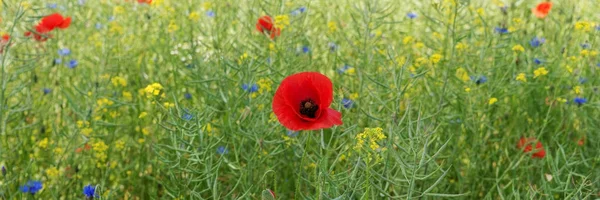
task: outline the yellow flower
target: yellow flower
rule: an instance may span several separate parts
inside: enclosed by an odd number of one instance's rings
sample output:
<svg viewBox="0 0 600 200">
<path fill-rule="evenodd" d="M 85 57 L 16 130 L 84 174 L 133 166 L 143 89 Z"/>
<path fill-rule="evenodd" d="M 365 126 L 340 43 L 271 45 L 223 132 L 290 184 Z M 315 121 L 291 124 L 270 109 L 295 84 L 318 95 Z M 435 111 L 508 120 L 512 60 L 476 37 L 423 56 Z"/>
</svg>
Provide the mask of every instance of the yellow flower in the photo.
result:
<svg viewBox="0 0 600 200">
<path fill-rule="evenodd" d="M 125 145 L 125 141 L 121 140 L 119 140 L 115 142 L 115 147 L 117 150 L 121 150 L 124 149 Z"/>
<path fill-rule="evenodd" d="M 38 147 L 43 148 L 41 149 L 45 149 L 47 148 L 49 143 L 49 139 L 47 137 L 38 142 Z"/>
<path fill-rule="evenodd" d="M 539 76 L 544 76 L 548 74 L 548 71 L 543 67 L 539 67 L 541 68 L 537 68 L 534 72 L 534 78 L 541 77 Z"/>
<path fill-rule="evenodd" d="M 203 5 L 203 9 L 208 10 L 212 7 L 212 3 L 207 1 L 208 2 L 204 2 Z"/>
<path fill-rule="evenodd" d="M 455 48 L 456 50 L 461 51 L 465 50 L 469 47 L 468 46 L 466 43 L 462 42 L 461 42 L 457 44 L 456 43 Z"/>
<path fill-rule="evenodd" d="M 484 16 L 485 13 L 483 8 L 478 8 L 476 11 L 479 15 Z"/>
<path fill-rule="evenodd" d="M 576 30 L 580 30 L 586 32 L 590 32 L 592 29 L 592 23 L 585 21 L 578 21 L 580 22 L 576 22 L 575 27 Z"/>
<path fill-rule="evenodd" d="M 49 178 L 55 178 L 59 176 L 60 171 L 55 167 L 52 167 L 45 170 L 46 174 Z"/>
<path fill-rule="evenodd" d="M 471 90 L 471 88 L 469 87 L 465 87 L 465 92 L 469 93 Z"/>
<path fill-rule="evenodd" d="M 568 101 L 566 99 L 562 98 L 558 98 L 556 99 L 558 102 L 565 103 Z"/>
<path fill-rule="evenodd" d="M 433 64 L 436 64 L 444 57 L 440 54 L 436 54 L 438 53 L 434 54 L 430 57 L 430 59 Z"/>
<path fill-rule="evenodd" d="M 522 19 L 520 18 L 513 18 L 512 21 L 516 24 L 514 25 L 519 25 L 522 21 Z"/>
<path fill-rule="evenodd" d="M 144 112 L 140 113 L 141 114 L 137 117 L 140 119 L 145 118 L 143 117 L 147 116 L 147 112 Z"/>
<path fill-rule="evenodd" d="M 114 13 L 117 14 L 121 14 L 125 12 L 125 9 L 121 6 L 115 6 L 113 10 Z"/>
<path fill-rule="evenodd" d="M 279 16 L 275 16 L 274 22 L 275 26 L 281 30 L 282 30 L 286 27 L 290 25 L 290 20 L 288 15 L 277 15 Z"/>
<path fill-rule="evenodd" d="M 123 98 L 128 101 L 132 101 L 133 100 L 132 98 L 132 94 L 130 92 L 124 91 L 122 93 Z"/>
<path fill-rule="evenodd" d="M 58 155 L 62 154 L 64 151 L 62 148 L 58 147 L 54 149 L 54 153 Z"/>
<path fill-rule="evenodd" d="M 575 86 L 573 89 L 574 93 L 577 95 L 579 95 L 583 93 L 583 89 L 579 86 Z"/>
<path fill-rule="evenodd" d="M 494 98 L 490 98 L 488 102 L 489 105 L 491 105 L 495 104 L 498 100 L 499 99 L 492 97 Z"/>
<path fill-rule="evenodd" d="M 357 93 L 354 93 L 350 94 L 349 98 L 352 100 L 356 100 L 359 96 L 359 94 Z"/>
<path fill-rule="evenodd" d="M 331 21 L 327 23 L 327 25 L 329 29 L 329 32 L 332 33 L 336 31 L 337 30 L 337 26 L 335 22 Z"/>
<path fill-rule="evenodd" d="M 143 135 L 147 135 L 146 136 L 150 134 L 150 129 L 147 127 L 143 128 L 142 131 Z"/>
<path fill-rule="evenodd" d="M 513 46 L 512 50 L 516 52 L 524 52 L 524 47 L 520 45 L 516 45 L 514 46 Z"/>
<path fill-rule="evenodd" d="M 81 132 L 84 136 L 89 137 L 90 135 L 93 131 L 93 129 L 91 128 L 83 128 L 81 131 Z"/>
<path fill-rule="evenodd" d="M 424 64 L 428 63 L 428 59 L 424 57 L 420 57 L 416 59 L 415 62 L 415 66 L 418 67 Z"/>
<path fill-rule="evenodd" d="M 138 138 L 138 143 L 141 144 L 143 144 L 145 141 L 145 139 L 141 138 L 139 140 Z"/>
<path fill-rule="evenodd" d="M 526 75 L 525 73 L 521 73 L 517 75 L 516 80 L 519 81 L 523 82 L 527 82 Z"/>
<path fill-rule="evenodd" d="M 191 12 L 188 17 L 190 20 L 197 21 L 201 18 L 200 17 L 199 13 L 195 12 Z"/>
<path fill-rule="evenodd" d="M 262 78 L 257 81 L 257 85 L 259 86 L 258 93 L 261 94 L 265 92 L 270 92 L 272 91 L 272 87 L 273 81 L 269 80 L 271 79 Z"/>
<path fill-rule="evenodd" d="M 164 87 L 160 84 L 158 83 L 154 83 L 149 85 L 144 89 L 144 91 L 148 97 L 154 96 L 158 96 L 161 92 L 163 88 Z"/>
<path fill-rule="evenodd" d="M 456 70 L 456 74 L 455 74 L 457 78 L 458 78 L 464 82 L 470 81 L 470 78 L 467 71 L 463 68 L 461 67 Z"/>
<path fill-rule="evenodd" d="M 410 43 L 415 39 L 411 36 L 405 36 L 403 39 L 403 44 L 405 44 L 405 45 Z"/>
<path fill-rule="evenodd" d="M 108 147 L 103 141 L 99 141 L 92 144 L 92 149 L 97 152 L 105 152 L 108 148 Z"/>
<path fill-rule="evenodd" d="M 166 102 L 163 104 L 166 109 L 169 109 L 174 107 L 176 105 L 173 103 Z"/>
<path fill-rule="evenodd" d="M 167 28 L 167 31 L 171 33 L 174 32 L 175 32 L 179 30 L 179 26 L 177 25 L 175 20 L 171 20 Z"/>
<path fill-rule="evenodd" d="M 117 76 L 116 76 L 112 78 L 111 81 L 114 86 L 118 86 L 120 85 L 124 87 L 128 86 L 127 85 L 127 81 L 124 78 Z"/>
<path fill-rule="evenodd" d="M 422 48 L 426 45 L 425 44 L 421 42 L 418 42 L 414 44 L 414 48 L 418 48 L 416 49 Z"/>
<path fill-rule="evenodd" d="M 583 50 L 581 50 L 580 53 L 581 56 L 584 57 L 588 56 L 590 53 L 590 51 L 585 49 Z"/>
</svg>

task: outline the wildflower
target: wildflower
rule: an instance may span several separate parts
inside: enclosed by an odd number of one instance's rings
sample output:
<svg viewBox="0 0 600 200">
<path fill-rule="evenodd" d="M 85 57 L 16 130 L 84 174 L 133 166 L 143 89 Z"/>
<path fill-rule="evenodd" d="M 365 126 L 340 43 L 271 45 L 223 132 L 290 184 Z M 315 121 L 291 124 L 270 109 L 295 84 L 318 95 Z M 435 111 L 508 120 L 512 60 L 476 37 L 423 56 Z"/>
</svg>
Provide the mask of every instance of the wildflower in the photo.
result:
<svg viewBox="0 0 600 200">
<path fill-rule="evenodd" d="M 187 112 L 186 112 L 182 115 L 182 119 L 189 121 L 190 120 L 193 118 L 193 115 Z"/>
<path fill-rule="evenodd" d="M 70 49 L 66 48 L 62 48 L 64 49 L 59 49 L 58 52 L 59 55 L 62 56 L 66 56 L 70 55 L 71 52 Z"/>
<path fill-rule="evenodd" d="M 413 12 L 409 12 L 406 16 L 410 19 L 415 19 L 417 16 L 417 14 Z"/>
<path fill-rule="evenodd" d="M 405 45 L 410 43 L 413 42 L 414 38 L 411 36 L 405 36 L 403 39 L 403 44 L 405 44 Z"/>
<path fill-rule="evenodd" d="M 282 125 L 291 130 L 313 130 L 329 128 L 335 125 L 342 125 L 341 113 L 328 107 L 333 101 L 333 85 L 330 79 L 324 75 L 316 72 L 301 72 L 286 77 L 281 83 L 274 96 L 272 106 L 273 111 Z"/>
<path fill-rule="evenodd" d="M 600 31 L 600 25 L 598 25 L 595 27 L 596 31 Z"/>
<path fill-rule="evenodd" d="M 83 190 L 83 194 L 85 195 L 87 200 L 90 200 L 94 198 L 98 198 L 101 196 L 98 194 L 96 194 L 96 187 L 91 185 L 91 184 L 86 185 L 88 186 L 84 186 Z"/>
<path fill-rule="evenodd" d="M 519 81 L 523 82 L 527 82 L 527 81 L 525 73 L 521 73 L 517 75 L 516 80 Z"/>
<path fill-rule="evenodd" d="M 258 91 L 259 89 L 257 84 L 253 84 L 251 85 L 247 84 L 243 84 L 242 87 L 243 90 L 249 93 L 253 93 Z"/>
<path fill-rule="evenodd" d="M 309 53 L 310 51 L 309 47 L 307 46 L 303 46 L 302 48 L 302 52 L 305 53 Z"/>
<path fill-rule="evenodd" d="M 275 16 L 274 25 L 277 29 L 282 30 L 286 27 L 290 25 L 290 21 L 288 15 L 277 15 L 279 16 Z"/>
<path fill-rule="evenodd" d="M 337 30 L 337 26 L 335 22 L 331 21 L 327 24 L 329 31 L 329 33 L 332 33 L 336 31 Z"/>
<path fill-rule="evenodd" d="M 152 0 L 137 0 L 138 3 L 150 5 L 152 2 Z"/>
<path fill-rule="evenodd" d="M 60 171 L 55 167 L 52 167 L 50 168 L 45 171 L 47 176 L 51 178 L 54 178 L 59 176 Z"/>
<path fill-rule="evenodd" d="M 523 150 L 524 153 L 526 153 L 534 151 L 534 153 L 532 154 L 532 158 L 540 158 L 540 159 L 545 157 L 546 153 L 543 147 L 541 142 L 538 141 L 534 138 L 526 138 L 522 137 L 519 141 L 517 145 L 518 148 Z M 535 150 L 534 150 L 532 144 L 536 142 L 535 146 Z"/>
<path fill-rule="evenodd" d="M 46 95 L 52 92 L 53 91 L 49 88 L 43 88 L 43 92 L 45 96 Z"/>
<path fill-rule="evenodd" d="M 47 8 L 52 9 L 56 9 L 57 8 L 57 4 L 55 3 L 48 3 L 46 6 Z"/>
<path fill-rule="evenodd" d="M 118 76 L 116 76 L 112 78 L 111 77 L 111 81 L 114 86 L 118 86 L 120 85 L 124 87 L 128 86 L 127 85 L 127 81 L 123 78 Z"/>
<path fill-rule="evenodd" d="M 575 86 L 573 89 L 574 93 L 577 95 L 579 95 L 583 93 L 583 88 L 582 90 L 581 86 Z"/>
<path fill-rule="evenodd" d="M 494 98 L 490 98 L 488 102 L 489 105 L 491 105 L 495 104 L 498 100 L 499 99 L 492 97 Z"/>
<path fill-rule="evenodd" d="M 534 72 L 534 77 L 532 78 L 538 78 L 536 77 L 544 76 L 548 74 L 548 71 L 543 67 L 539 67 L 541 68 L 537 68 Z"/>
<path fill-rule="evenodd" d="M 350 99 L 346 98 L 343 98 L 342 101 L 342 105 L 347 109 L 353 108 L 352 107 L 354 102 Z"/>
<path fill-rule="evenodd" d="M 543 3 L 539 3 L 535 8 L 532 8 L 532 13 L 538 18 L 545 18 L 549 13 L 552 7 L 552 2 L 541 2 Z"/>
<path fill-rule="evenodd" d="M 579 77 L 578 81 L 579 81 L 580 84 L 585 84 L 587 81 L 587 79 L 583 77 Z"/>
<path fill-rule="evenodd" d="M 200 18 L 200 14 L 199 14 L 196 12 L 192 12 L 188 15 L 188 19 L 195 21 L 199 20 Z"/>
<path fill-rule="evenodd" d="M 280 33 L 281 29 L 275 27 L 273 20 L 270 16 L 263 16 L 259 18 L 256 24 L 256 29 L 261 33 L 270 35 L 270 38 L 273 39 L 278 36 L 280 35 Z"/>
<path fill-rule="evenodd" d="M 430 60 L 433 64 L 437 64 L 443 57 L 442 55 L 435 53 L 437 54 L 433 54 L 430 58 Z"/>
<path fill-rule="evenodd" d="M 209 10 L 206 12 L 206 16 L 210 17 L 211 18 L 215 17 L 215 12 L 211 10 Z"/>
<path fill-rule="evenodd" d="M 71 17 L 66 17 L 66 18 L 61 15 L 57 13 L 55 13 L 50 15 L 46 16 L 34 27 L 35 31 L 36 32 L 33 32 L 29 31 L 24 34 L 28 37 L 33 35 L 34 39 L 41 42 L 46 41 L 51 35 L 47 34 L 56 28 L 63 29 L 68 28 L 70 25 L 71 21 Z"/>
<path fill-rule="evenodd" d="M 592 30 L 592 23 L 585 21 L 579 21 L 575 23 L 575 29 L 578 30 L 588 32 Z"/>
<path fill-rule="evenodd" d="M 6 167 L 4 166 L 1 167 L 1 172 L 3 176 L 6 176 L 7 172 Z"/>
<path fill-rule="evenodd" d="M 353 75 L 355 73 L 355 69 L 352 67 L 348 65 L 344 65 L 343 67 L 337 70 L 339 74 L 343 74 L 346 73 L 350 75 Z"/>
<path fill-rule="evenodd" d="M 456 43 L 455 48 L 456 50 L 461 51 L 465 50 L 469 47 L 468 46 L 466 43 L 462 42 L 461 42 L 457 44 Z"/>
<path fill-rule="evenodd" d="M 77 67 L 78 65 L 78 61 L 74 59 L 70 60 L 67 66 L 69 67 L 67 68 L 73 69 Z"/>
<path fill-rule="evenodd" d="M 505 34 L 509 33 L 509 30 L 507 28 L 503 27 L 495 27 L 494 31 L 495 29 L 495 33 L 496 32 L 500 34 Z"/>
<path fill-rule="evenodd" d="M 229 153 L 228 149 L 224 146 L 219 146 L 217 149 L 217 154 L 222 155 L 227 154 Z"/>
<path fill-rule="evenodd" d="M 520 45 L 516 45 L 514 46 L 513 46 L 512 50 L 516 52 L 524 52 L 524 47 Z"/>
<path fill-rule="evenodd" d="M 21 192 L 25 193 L 29 193 L 33 195 L 34 195 L 40 191 L 43 187 L 43 186 L 42 182 L 38 181 L 32 181 L 30 180 L 24 185 L 20 187 L 19 188 Z"/>
<path fill-rule="evenodd" d="M 331 52 L 335 52 L 338 48 L 338 47 L 335 43 L 331 42 L 329 42 L 328 45 L 329 49 Z"/>
<path fill-rule="evenodd" d="M 294 10 L 290 13 L 292 16 L 296 16 L 302 13 L 306 12 L 306 7 L 303 6 L 299 8 Z"/>
<path fill-rule="evenodd" d="M 487 77 L 482 75 L 483 76 L 476 76 L 478 77 L 472 76 L 469 78 L 476 83 L 478 85 L 482 84 L 487 82 Z"/>
<path fill-rule="evenodd" d="M 297 131 L 287 130 L 286 135 L 289 137 L 295 137 L 297 136 L 299 132 Z"/>
<path fill-rule="evenodd" d="M 47 137 L 38 142 L 38 144 L 37 144 L 40 148 L 45 149 L 47 148 L 49 143 L 49 139 Z"/>
<path fill-rule="evenodd" d="M 456 70 L 456 74 L 455 74 L 457 78 L 458 78 L 464 82 L 466 82 L 470 80 L 470 78 L 467 71 L 464 68 L 460 67 Z"/>
<path fill-rule="evenodd" d="M 543 62 L 539 59 L 537 58 L 535 58 L 534 61 L 534 63 L 539 65 L 540 64 Z"/>
<path fill-rule="evenodd" d="M 586 103 L 587 101 L 587 99 L 585 98 L 579 97 L 575 97 L 577 98 L 574 98 L 573 102 L 577 104 L 579 106 L 580 106 Z"/>
<path fill-rule="evenodd" d="M 167 27 L 167 31 L 171 33 L 174 32 L 178 31 L 179 30 L 179 26 L 177 24 L 175 20 L 171 20 Z"/>
<path fill-rule="evenodd" d="M 545 38 L 541 38 L 535 37 L 530 41 L 530 45 L 535 48 L 540 46 L 545 43 L 546 39 L 545 41 Z"/>
<path fill-rule="evenodd" d="M 153 83 L 144 88 L 144 92 L 145 92 L 147 97 L 156 96 L 158 96 L 161 92 L 163 88 L 163 86 L 161 84 L 157 83 Z"/>
<path fill-rule="evenodd" d="M 584 49 L 589 49 L 590 48 L 590 44 L 586 42 L 587 43 L 584 43 L 580 44 L 581 48 Z"/>
</svg>

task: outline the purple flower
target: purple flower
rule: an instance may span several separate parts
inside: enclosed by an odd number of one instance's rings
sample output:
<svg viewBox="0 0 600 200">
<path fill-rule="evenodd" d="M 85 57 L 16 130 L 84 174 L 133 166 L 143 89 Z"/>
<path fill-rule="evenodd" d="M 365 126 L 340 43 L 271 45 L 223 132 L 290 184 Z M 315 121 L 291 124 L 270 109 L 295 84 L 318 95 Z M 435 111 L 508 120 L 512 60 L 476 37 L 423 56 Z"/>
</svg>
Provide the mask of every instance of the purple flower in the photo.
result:
<svg viewBox="0 0 600 200">
<path fill-rule="evenodd" d="M 96 187 L 91 185 L 92 184 L 89 184 L 83 188 L 83 193 L 86 197 L 86 199 L 100 198 L 99 194 L 96 193 Z"/>
<path fill-rule="evenodd" d="M 544 42 L 545 44 L 545 38 L 541 38 L 535 37 L 530 41 L 530 45 L 535 48 L 541 46 Z"/>
<path fill-rule="evenodd" d="M 49 88 L 43 88 L 43 91 L 44 95 L 51 93 L 53 91 Z"/>
<path fill-rule="evenodd" d="M 307 46 L 303 46 L 302 49 L 303 53 L 309 53 L 310 51 L 309 47 Z"/>
<path fill-rule="evenodd" d="M 219 146 L 217 149 L 217 154 L 221 155 L 228 154 L 229 151 L 227 150 L 225 146 Z"/>
<path fill-rule="evenodd" d="M 354 102 L 350 99 L 346 98 L 343 98 L 342 101 L 342 105 L 347 109 L 353 108 L 352 107 Z"/>
<path fill-rule="evenodd" d="M 494 31 L 500 34 L 505 34 L 509 33 L 508 29 L 504 27 L 497 27 L 493 30 L 496 30 Z"/>
<path fill-rule="evenodd" d="M 253 93 L 258 91 L 258 85 L 256 84 L 248 85 L 250 84 L 243 84 L 242 87 L 243 90 L 249 93 Z"/>
<path fill-rule="evenodd" d="M 587 102 L 587 99 L 581 97 L 577 97 L 575 98 L 574 98 L 573 102 L 577 104 L 579 106 L 580 106 Z"/>
<path fill-rule="evenodd" d="M 21 192 L 25 193 L 29 193 L 33 195 L 40 191 L 43 187 L 43 186 L 42 182 L 38 181 L 32 181 L 30 180 L 24 185 L 20 187 L 19 188 Z"/>
<path fill-rule="evenodd" d="M 189 100 L 190 98 L 191 100 L 192 96 L 190 93 L 185 93 L 184 96 L 184 98 Z"/>
<path fill-rule="evenodd" d="M 67 56 L 71 54 L 71 52 L 69 48 L 62 48 L 64 49 L 59 49 L 58 52 L 59 55 L 62 56 Z"/>
<path fill-rule="evenodd" d="M 74 59 L 73 59 L 69 61 L 68 66 L 69 68 L 73 69 L 77 67 L 78 65 L 78 61 Z"/>
<path fill-rule="evenodd" d="M 212 18 L 215 17 L 215 12 L 211 10 L 207 11 L 206 14 L 207 16 Z"/>
<path fill-rule="evenodd" d="M 409 12 L 406 16 L 410 19 L 413 19 L 417 18 L 418 15 L 417 14 L 413 12 Z"/>
<path fill-rule="evenodd" d="M 535 58 L 534 61 L 534 63 L 539 65 L 539 63 L 540 65 L 543 61 L 537 58 Z"/>
</svg>

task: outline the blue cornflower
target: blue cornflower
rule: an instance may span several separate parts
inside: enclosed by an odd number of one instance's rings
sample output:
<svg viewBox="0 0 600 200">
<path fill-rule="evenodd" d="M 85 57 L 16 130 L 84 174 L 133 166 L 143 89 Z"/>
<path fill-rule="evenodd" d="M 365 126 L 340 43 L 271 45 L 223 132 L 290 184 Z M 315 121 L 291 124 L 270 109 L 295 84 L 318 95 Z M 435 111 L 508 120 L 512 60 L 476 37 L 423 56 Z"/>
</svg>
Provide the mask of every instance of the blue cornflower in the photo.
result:
<svg viewBox="0 0 600 200">
<path fill-rule="evenodd" d="M 309 47 L 307 46 L 303 46 L 302 49 L 303 53 L 309 53 L 310 51 Z"/>
<path fill-rule="evenodd" d="M 574 98 L 573 102 L 577 104 L 579 106 L 580 106 L 587 102 L 587 99 L 581 97 L 577 97 L 575 98 Z"/>
<path fill-rule="evenodd" d="M 415 19 L 417 16 L 417 14 L 413 12 L 409 12 L 406 16 L 411 19 Z"/>
<path fill-rule="evenodd" d="M 354 102 L 350 99 L 346 98 L 343 98 L 342 101 L 342 105 L 347 109 L 353 108 L 352 107 Z"/>
<path fill-rule="evenodd" d="M 69 48 L 62 48 L 64 49 L 59 49 L 58 52 L 59 55 L 62 56 L 67 56 L 71 54 L 71 52 Z"/>
<path fill-rule="evenodd" d="M 582 84 L 586 83 L 587 81 L 587 79 L 583 77 L 579 77 L 579 83 Z"/>
<path fill-rule="evenodd" d="M 103 28 L 103 25 L 100 23 L 96 23 L 95 26 L 95 28 L 99 30 Z"/>
<path fill-rule="evenodd" d="M 250 93 L 257 92 L 258 90 L 258 85 L 256 84 L 252 84 L 251 86 L 248 84 L 243 84 L 242 87 L 243 90 Z"/>
<path fill-rule="evenodd" d="M 53 9 L 57 8 L 57 4 L 55 3 L 48 3 L 47 6 L 47 8 L 52 9 Z"/>
<path fill-rule="evenodd" d="M 508 29 L 504 27 L 495 27 L 495 32 L 502 34 L 504 34 L 509 33 Z"/>
<path fill-rule="evenodd" d="M 598 25 L 595 27 L 596 31 L 600 31 L 600 25 Z"/>
<path fill-rule="evenodd" d="M 189 121 L 189 120 L 193 119 L 193 115 L 187 112 L 186 112 L 182 115 L 182 119 Z"/>
<path fill-rule="evenodd" d="M 304 6 L 301 7 L 297 9 L 302 13 L 306 12 L 307 8 Z"/>
<path fill-rule="evenodd" d="M 228 154 L 229 151 L 227 150 L 225 146 L 219 146 L 217 149 L 217 154 L 221 155 Z"/>
<path fill-rule="evenodd" d="M 62 63 L 62 59 L 58 58 L 55 58 L 57 59 L 53 59 L 55 60 L 53 61 L 55 65 L 57 64 L 61 64 Z"/>
<path fill-rule="evenodd" d="M 539 65 L 539 63 L 540 65 L 543 61 L 537 58 L 535 58 L 534 61 L 534 63 Z"/>
<path fill-rule="evenodd" d="M 49 88 L 43 88 L 43 91 L 44 95 L 51 93 L 53 91 Z"/>
<path fill-rule="evenodd" d="M 110 16 L 108 19 L 109 23 L 110 22 L 115 20 L 115 16 Z"/>
<path fill-rule="evenodd" d="M 530 45 L 533 47 L 538 47 L 544 43 L 545 43 L 545 38 L 541 38 L 535 37 L 530 41 Z"/>
<path fill-rule="evenodd" d="M 91 185 L 92 184 L 89 184 L 83 188 L 83 193 L 86 197 L 86 199 L 100 198 L 99 194 L 96 194 L 96 187 Z"/>
<path fill-rule="evenodd" d="M 297 131 L 287 130 L 286 135 L 289 137 L 295 137 L 297 136 L 299 132 Z"/>
<path fill-rule="evenodd" d="M 589 49 L 590 48 L 590 44 L 586 42 L 587 43 L 580 44 L 581 48 L 584 49 Z"/>
<path fill-rule="evenodd" d="M 191 99 L 192 97 L 193 96 L 189 93 L 185 93 L 184 96 L 185 99 Z"/>
<path fill-rule="evenodd" d="M 470 77 L 472 81 L 473 81 L 478 85 L 482 84 L 487 82 L 487 77 L 482 75 L 483 76 L 472 76 Z"/>
<path fill-rule="evenodd" d="M 334 43 L 333 42 L 329 42 L 328 45 L 330 51 L 333 52 L 337 50 L 338 48 L 338 46 Z"/>
<path fill-rule="evenodd" d="M 345 73 L 348 69 L 352 68 L 352 67 L 348 65 L 344 65 L 343 67 L 337 70 L 339 74 L 341 74 Z"/>
<path fill-rule="evenodd" d="M 600 67 L 600 63 L 599 63 L 595 66 Z"/>
<path fill-rule="evenodd" d="M 74 59 L 73 59 L 69 61 L 68 66 L 68 67 L 72 69 L 77 67 L 78 65 L 78 61 Z"/>
<path fill-rule="evenodd" d="M 7 171 L 5 167 L 5 166 L 2 166 L 1 168 L 1 172 L 4 177 L 7 173 Z"/>
<path fill-rule="evenodd" d="M 207 11 L 206 14 L 207 16 L 213 18 L 211 17 L 215 17 L 215 12 L 211 10 Z"/>
<path fill-rule="evenodd" d="M 25 193 L 29 193 L 33 195 L 40 191 L 43 187 L 43 186 L 42 182 L 38 181 L 28 181 L 27 183 L 19 188 L 21 192 Z"/>
</svg>

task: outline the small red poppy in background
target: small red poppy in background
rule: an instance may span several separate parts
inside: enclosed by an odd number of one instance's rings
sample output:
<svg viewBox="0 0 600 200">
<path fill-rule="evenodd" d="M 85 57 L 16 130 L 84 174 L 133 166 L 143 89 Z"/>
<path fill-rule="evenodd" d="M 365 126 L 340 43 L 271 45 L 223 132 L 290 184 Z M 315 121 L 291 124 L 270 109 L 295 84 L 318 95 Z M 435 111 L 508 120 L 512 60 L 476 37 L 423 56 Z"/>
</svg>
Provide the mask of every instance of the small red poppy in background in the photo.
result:
<svg viewBox="0 0 600 200">
<path fill-rule="evenodd" d="M 10 35 L 6 34 L 2 35 L 2 36 L 0 40 L 0 54 L 2 54 L 4 50 L 4 49 L 8 44 L 10 40 Z"/>
<path fill-rule="evenodd" d="M 538 141 L 534 138 L 526 138 L 522 137 L 519 142 L 517 146 L 518 148 L 524 150 L 522 151 L 526 153 L 534 151 L 533 152 L 532 157 L 535 158 L 544 158 L 546 154 L 546 153 L 541 142 Z M 535 149 L 531 144 L 535 143 Z"/>
<path fill-rule="evenodd" d="M 142 3 L 151 4 L 152 2 L 152 0 L 137 0 L 138 3 Z"/>
<path fill-rule="evenodd" d="M 269 16 L 267 15 L 259 18 L 256 24 L 256 27 L 259 32 L 269 34 L 271 39 L 273 39 L 278 36 L 279 36 L 281 31 L 280 29 L 275 27 L 273 19 Z"/>
<path fill-rule="evenodd" d="M 549 13 L 551 9 L 553 4 L 550 2 L 541 2 L 543 3 L 539 3 L 536 7 L 532 9 L 532 11 L 536 17 L 541 18 L 545 18 Z"/>
<path fill-rule="evenodd" d="M 52 36 L 48 33 L 56 29 L 65 29 L 69 27 L 71 22 L 71 17 L 65 17 L 58 13 L 54 13 L 52 14 L 44 17 L 35 27 L 35 32 L 31 32 L 29 31 L 24 34 L 28 37 L 33 35 L 34 39 L 38 41 L 45 41 Z"/>
<path fill-rule="evenodd" d="M 333 86 L 331 80 L 324 75 L 316 72 L 302 72 L 288 76 L 282 81 L 275 94 L 272 105 L 273 111 L 281 124 L 290 130 L 294 131 L 303 130 L 313 130 L 329 128 L 335 125 L 342 125 L 341 113 L 329 107 L 333 100 Z"/>
</svg>

